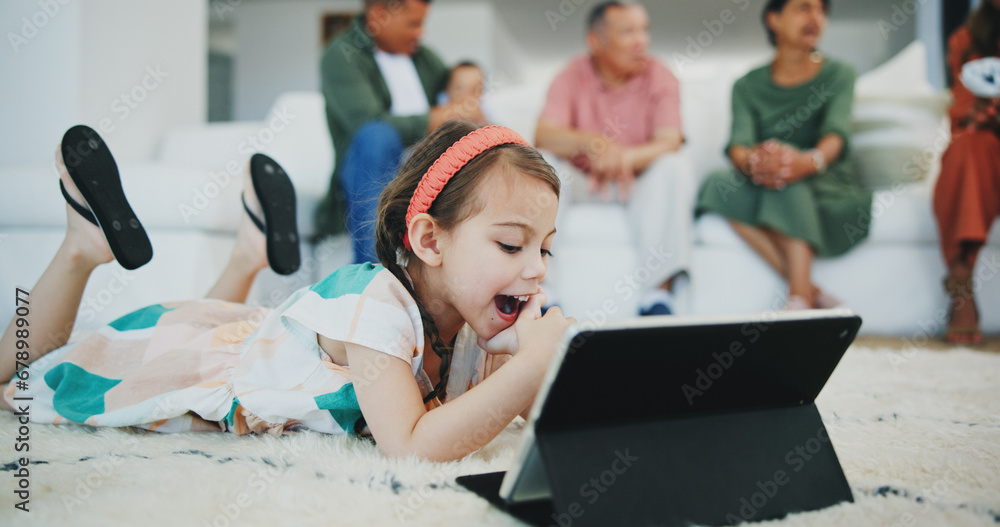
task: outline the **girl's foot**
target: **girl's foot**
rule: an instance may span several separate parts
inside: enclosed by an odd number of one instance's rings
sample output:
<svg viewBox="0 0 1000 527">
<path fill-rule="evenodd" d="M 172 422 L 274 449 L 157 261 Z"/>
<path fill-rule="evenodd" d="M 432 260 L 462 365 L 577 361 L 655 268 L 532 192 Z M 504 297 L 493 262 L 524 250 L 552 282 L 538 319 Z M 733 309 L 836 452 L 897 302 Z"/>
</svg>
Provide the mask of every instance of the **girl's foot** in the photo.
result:
<svg viewBox="0 0 1000 527">
<path fill-rule="evenodd" d="M 248 272 L 254 273 L 268 266 L 266 251 L 266 240 L 265 233 L 254 222 L 251 217 L 262 218 L 263 212 L 252 181 L 250 165 L 248 161 L 244 176 L 243 193 L 242 197 L 244 210 L 238 229 L 234 249 L 233 260 L 247 266 Z"/>
<path fill-rule="evenodd" d="M 63 244 L 73 259 L 84 265 L 94 266 L 112 261 L 114 257 L 107 240 L 99 227 L 85 218 L 67 202 L 65 206 L 67 217 L 67 229 Z M 62 157 L 61 147 L 57 147 L 55 154 L 55 165 L 65 192 L 72 200 L 89 210 L 87 203 L 69 175 Z"/>
<path fill-rule="evenodd" d="M 60 173 L 63 195 L 69 205 L 79 217 L 97 226 L 102 234 L 104 243 L 121 266 L 130 270 L 138 268 L 148 262 L 152 256 L 152 247 L 144 229 L 132 209 L 123 191 L 117 165 L 107 145 L 96 131 L 84 125 L 78 125 L 67 130 L 63 136 L 57 155 L 57 168 Z"/>
<path fill-rule="evenodd" d="M 264 237 L 264 252 L 267 264 L 278 274 L 287 275 L 294 273 L 301 266 L 296 211 L 296 200 L 294 187 L 287 174 L 278 163 L 266 155 L 257 153 L 251 157 L 249 165 L 249 182 L 245 182 L 245 191 L 244 203 L 247 216 Z M 250 198 L 246 198 L 248 190 L 253 192 Z"/>
</svg>

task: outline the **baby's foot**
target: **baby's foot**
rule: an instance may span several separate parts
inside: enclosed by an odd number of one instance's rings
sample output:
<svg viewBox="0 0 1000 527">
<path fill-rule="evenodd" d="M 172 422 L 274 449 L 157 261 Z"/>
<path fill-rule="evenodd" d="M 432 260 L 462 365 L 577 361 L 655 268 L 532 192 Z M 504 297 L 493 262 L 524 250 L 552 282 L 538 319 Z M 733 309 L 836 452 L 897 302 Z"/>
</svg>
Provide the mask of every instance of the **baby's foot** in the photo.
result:
<svg viewBox="0 0 1000 527">
<path fill-rule="evenodd" d="M 82 263 L 95 265 L 112 261 L 114 257 L 107 240 L 99 227 L 82 216 L 67 202 L 65 206 L 67 215 L 67 228 L 64 244 L 75 258 L 79 258 Z M 89 210 L 89 206 L 70 176 L 63 160 L 61 147 L 57 147 L 55 154 L 55 166 L 67 194 L 75 201 Z"/>
</svg>

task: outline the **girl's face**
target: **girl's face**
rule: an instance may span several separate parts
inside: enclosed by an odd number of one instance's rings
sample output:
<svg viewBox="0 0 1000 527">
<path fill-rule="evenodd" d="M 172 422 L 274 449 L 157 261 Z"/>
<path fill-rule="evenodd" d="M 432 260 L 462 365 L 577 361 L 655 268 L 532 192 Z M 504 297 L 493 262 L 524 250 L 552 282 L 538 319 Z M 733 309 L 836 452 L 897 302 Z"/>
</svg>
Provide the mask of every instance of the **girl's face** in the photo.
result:
<svg viewBox="0 0 1000 527">
<path fill-rule="evenodd" d="M 790 0 L 780 12 L 768 14 L 768 23 L 770 28 L 775 33 L 777 44 L 813 50 L 817 47 L 827 22 L 827 17 L 821 0 Z"/>
<path fill-rule="evenodd" d="M 550 186 L 536 177 L 500 169 L 503 173 L 491 173 L 479 190 L 478 202 L 485 205 L 482 211 L 456 226 L 442 237 L 440 244 L 442 258 L 440 272 L 441 301 L 456 312 L 481 337 L 487 340 L 514 323 L 524 302 L 539 291 L 539 284 L 547 272 L 551 246 L 554 235 L 558 198 Z"/>
</svg>

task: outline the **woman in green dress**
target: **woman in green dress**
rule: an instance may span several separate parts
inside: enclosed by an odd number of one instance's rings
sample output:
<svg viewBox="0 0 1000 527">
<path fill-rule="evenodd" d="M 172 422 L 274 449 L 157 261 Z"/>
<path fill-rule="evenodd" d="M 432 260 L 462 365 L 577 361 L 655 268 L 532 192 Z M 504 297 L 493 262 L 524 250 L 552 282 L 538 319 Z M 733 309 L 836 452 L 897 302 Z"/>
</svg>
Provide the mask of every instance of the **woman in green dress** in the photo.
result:
<svg viewBox="0 0 1000 527">
<path fill-rule="evenodd" d="M 695 213 L 716 213 L 725 216 L 736 232 L 789 284 L 786 309 L 832 308 L 838 302 L 811 283 L 812 258 L 841 255 L 867 236 L 870 222 L 871 194 L 861 187 L 847 159 L 855 74 L 852 67 L 823 56 L 816 48 L 827 22 L 828 0 L 770 0 L 763 11 L 763 21 L 776 52 L 773 61 L 746 74 L 735 83 L 732 96 L 732 133 L 726 152 L 735 169 L 709 175 L 701 191 Z"/>
</svg>

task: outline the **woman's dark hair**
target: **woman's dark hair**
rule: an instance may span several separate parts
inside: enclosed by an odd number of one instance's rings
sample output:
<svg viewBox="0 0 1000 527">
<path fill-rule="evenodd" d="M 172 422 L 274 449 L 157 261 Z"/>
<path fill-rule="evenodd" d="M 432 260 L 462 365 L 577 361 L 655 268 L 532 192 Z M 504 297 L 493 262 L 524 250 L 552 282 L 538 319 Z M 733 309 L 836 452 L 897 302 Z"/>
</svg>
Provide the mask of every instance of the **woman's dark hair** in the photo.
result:
<svg viewBox="0 0 1000 527">
<path fill-rule="evenodd" d="M 971 13 L 965 25 L 971 37 L 971 46 L 967 49 L 963 58 L 963 63 L 967 61 L 972 55 L 976 54 L 983 57 L 996 56 L 1000 53 L 998 46 L 1000 39 L 1000 11 L 992 0 L 982 0 L 978 9 Z"/>
<path fill-rule="evenodd" d="M 406 232 L 405 217 L 408 206 L 419 182 L 430 167 L 449 147 L 478 127 L 464 121 L 448 121 L 416 145 L 412 154 L 381 194 L 377 213 L 375 250 L 381 264 L 399 280 L 414 299 L 418 307 L 426 334 L 435 353 L 441 358 L 440 381 L 424 401 L 444 396 L 450 369 L 452 347 L 442 341 L 433 318 L 414 290 L 399 261 L 403 259 L 416 265 L 420 264 L 402 244 Z M 480 198 L 478 190 L 489 177 L 506 177 L 518 173 L 536 177 L 549 184 L 558 197 L 561 184 L 553 169 L 533 147 L 514 144 L 506 144 L 491 148 L 473 158 L 448 181 L 428 211 L 440 227 L 447 231 L 483 210 L 486 204 Z"/>
<path fill-rule="evenodd" d="M 782 11 L 790 0 L 769 0 L 766 5 L 762 13 L 762 22 L 767 33 L 768 39 L 772 46 L 776 46 L 776 35 L 770 28 L 768 25 L 767 20 L 768 15 L 773 12 L 778 13 Z M 830 0 L 822 0 L 823 8 L 825 13 L 829 13 L 830 9 Z"/>
</svg>

